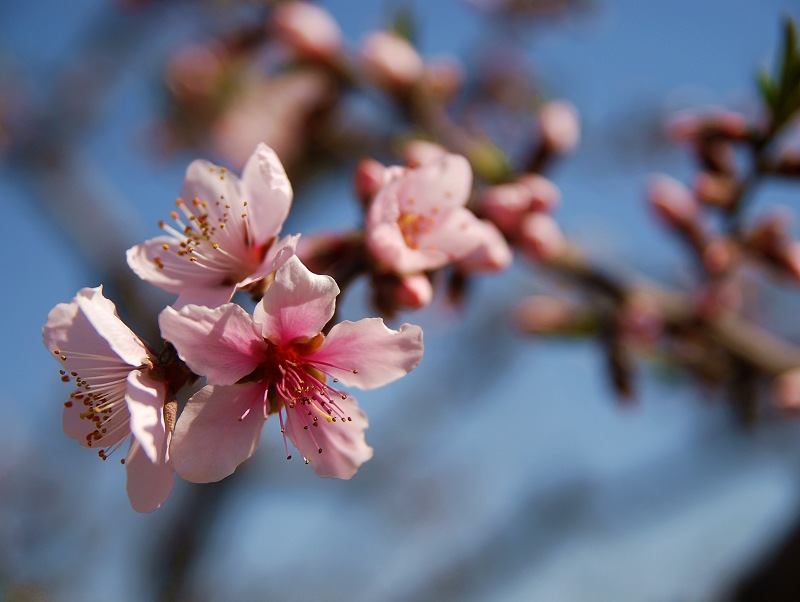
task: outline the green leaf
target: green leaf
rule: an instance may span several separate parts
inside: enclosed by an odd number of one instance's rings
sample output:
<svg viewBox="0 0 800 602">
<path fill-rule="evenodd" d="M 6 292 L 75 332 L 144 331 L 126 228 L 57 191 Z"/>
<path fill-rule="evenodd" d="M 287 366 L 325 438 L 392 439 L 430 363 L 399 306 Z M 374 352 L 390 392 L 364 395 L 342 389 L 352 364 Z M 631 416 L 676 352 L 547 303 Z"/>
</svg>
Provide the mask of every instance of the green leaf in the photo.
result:
<svg viewBox="0 0 800 602">
<path fill-rule="evenodd" d="M 406 39 L 414 45 L 417 32 L 416 20 L 414 16 L 413 6 L 410 4 L 405 4 L 397 8 L 390 20 L 388 28 L 389 30 Z"/>
<path fill-rule="evenodd" d="M 762 69 L 757 76 L 757 82 L 765 103 L 773 113 L 775 111 L 778 94 L 777 86 L 770 74 L 766 69 Z"/>
</svg>

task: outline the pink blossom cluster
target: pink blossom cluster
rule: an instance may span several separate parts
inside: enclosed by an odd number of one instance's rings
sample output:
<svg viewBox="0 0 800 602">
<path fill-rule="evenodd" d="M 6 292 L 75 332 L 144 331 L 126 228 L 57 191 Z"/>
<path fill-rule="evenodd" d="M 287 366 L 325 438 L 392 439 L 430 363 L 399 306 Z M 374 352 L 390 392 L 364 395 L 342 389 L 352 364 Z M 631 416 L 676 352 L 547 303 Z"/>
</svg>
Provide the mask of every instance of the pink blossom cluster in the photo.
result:
<svg viewBox="0 0 800 602">
<path fill-rule="evenodd" d="M 178 297 L 174 304 L 161 312 L 158 321 L 165 348 L 157 352 L 124 324 L 101 287 L 81 289 L 71 302 L 56 305 L 43 328 L 44 345 L 60 363 L 62 380 L 75 386 L 63 408 L 63 432 L 106 459 L 126 444 L 127 493 L 134 510 L 148 513 L 164 504 L 173 486 L 174 473 L 191 482 L 212 482 L 228 476 L 257 449 L 265 419 L 277 413 L 288 458 L 290 442 L 319 475 L 349 479 L 373 453 L 365 438 L 367 418 L 345 386 L 366 389 L 378 388 L 407 374 L 422 360 L 422 329 L 405 323 L 397 331 L 386 326 L 380 317 L 332 324 L 340 288 L 331 276 L 312 273 L 294 253 L 299 236 L 280 236 L 294 194 L 281 162 L 272 149 L 261 143 L 247 162 L 240 177 L 205 160 L 191 163 L 170 223 L 160 223 L 164 234 L 130 248 L 127 255 L 129 267 L 144 280 Z M 258 301 L 252 314 L 231 301 L 237 291 L 247 291 Z M 179 393 L 202 376 L 205 384 L 184 403 Z M 438 237 L 430 233 L 425 241 L 438 246 Z"/>
</svg>

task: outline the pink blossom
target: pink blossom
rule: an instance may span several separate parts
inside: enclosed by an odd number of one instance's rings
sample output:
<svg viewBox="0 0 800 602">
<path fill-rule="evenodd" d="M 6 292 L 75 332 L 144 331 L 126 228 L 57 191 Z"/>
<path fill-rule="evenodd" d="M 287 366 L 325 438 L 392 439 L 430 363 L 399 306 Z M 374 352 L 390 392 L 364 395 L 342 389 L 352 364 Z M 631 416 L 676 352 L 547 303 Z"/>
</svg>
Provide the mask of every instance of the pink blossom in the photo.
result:
<svg viewBox="0 0 800 602">
<path fill-rule="evenodd" d="M 340 51 L 342 43 L 341 32 L 337 23 L 327 11 L 316 5 L 300 1 L 293 1 L 279 4 L 275 9 L 272 15 L 272 25 L 278 36 L 291 48 L 301 56 L 309 58 L 329 58 L 335 56 Z"/>
<path fill-rule="evenodd" d="M 552 101 L 544 105 L 539 114 L 539 123 L 544 143 L 554 152 L 561 155 L 573 151 L 580 141 L 580 127 L 578 114 L 574 106 L 569 103 L 561 101 Z"/>
<path fill-rule="evenodd" d="M 436 269 L 467 258 L 481 249 L 500 258 L 507 245 L 492 223 L 480 220 L 465 207 L 471 193 L 472 171 L 468 161 L 462 155 L 442 154 L 415 168 L 390 167 L 385 170 L 384 184 L 372 200 L 366 215 L 366 245 L 382 271 L 409 274 Z"/>
<path fill-rule="evenodd" d="M 404 88 L 413 84 L 424 75 L 424 62 L 410 42 L 399 35 L 388 31 L 379 31 L 371 34 L 365 39 L 361 49 L 361 60 L 368 77 L 380 86 L 388 88 Z"/>
<path fill-rule="evenodd" d="M 64 404 L 63 431 L 86 447 L 98 449 L 99 456 L 105 460 L 129 438 L 130 447 L 124 463 L 127 470 L 127 491 L 132 507 L 139 512 L 149 512 L 161 506 L 169 495 L 173 485 L 173 471 L 168 463 L 167 438 L 163 410 L 166 392 L 165 384 L 153 379 L 154 358 L 148 348 L 118 317 L 114 304 L 103 296 L 102 287 L 81 289 L 71 303 L 57 305 L 50 313 L 43 329 L 43 339 L 46 346 L 62 364 L 62 381 L 74 381 L 76 388 Z"/>
<path fill-rule="evenodd" d="M 422 357 L 422 332 L 418 326 L 405 325 L 398 331 L 391 330 L 378 318 L 336 324 L 326 336 L 320 332 L 333 315 L 339 289 L 331 277 L 312 274 L 294 255 L 282 266 L 251 316 L 237 304 L 226 304 L 214 309 L 189 304 L 179 311 L 167 307 L 160 316 L 161 332 L 193 371 L 206 376 L 209 384 L 189 400 L 177 423 L 171 450 L 173 467 L 183 477 L 192 482 L 218 481 L 232 473 L 258 447 L 263 422 L 270 413 L 278 413 L 284 437 L 290 440 L 320 475 L 348 479 L 373 453 L 363 437 L 368 421 L 354 399 L 336 388 L 337 382 L 366 389 L 382 386 L 410 372 Z"/>
<path fill-rule="evenodd" d="M 288 213 L 292 199 L 292 189 L 282 165 L 273 150 L 260 143 L 245 166 L 241 179 L 223 168 L 202 160 L 195 160 L 188 168 L 181 197 L 176 202 L 178 210 L 170 213 L 178 228 L 162 223 L 161 227 L 167 234 L 147 241 L 127 250 L 128 265 L 141 278 L 162 289 L 179 295 L 174 306 L 179 307 L 189 303 L 217 306 L 230 300 L 236 290 L 246 287 L 273 272 L 293 253 L 297 237 L 285 237 L 276 243 L 277 236 Z"/>
<path fill-rule="evenodd" d="M 699 217 L 699 206 L 691 191 L 680 182 L 668 176 L 662 175 L 654 175 L 649 178 L 646 187 L 646 197 L 651 207 L 658 217 L 666 224 L 672 227 L 685 228 L 695 223 Z"/>
<path fill-rule="evenodd" d="M 520 227 L 520 243 L 523 249 L 539 260 L 545 262 L 551 261 L 561 255 L 566 244 L 564 236 L 557 222 L 549 214 L 535 212 L 524 215 Z"/>
</svg>

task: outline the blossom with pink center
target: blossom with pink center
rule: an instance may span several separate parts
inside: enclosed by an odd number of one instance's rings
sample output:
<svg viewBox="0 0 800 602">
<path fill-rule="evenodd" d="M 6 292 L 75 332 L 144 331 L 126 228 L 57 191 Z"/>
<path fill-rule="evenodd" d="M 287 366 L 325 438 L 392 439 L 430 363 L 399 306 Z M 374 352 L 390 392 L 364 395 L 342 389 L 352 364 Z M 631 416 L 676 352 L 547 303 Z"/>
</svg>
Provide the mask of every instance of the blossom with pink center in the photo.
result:
<svg viewBox="0 0 800 602">
<path fill-rule="evenodd" d="M 367 209 L 365 238 L 367 247 L 381 271 L 403 274 L 411 274 L 440 268 L 448 264 L 465 259 L 476 253 L 483 257 L 510 258 L 507 244 L 494 225 L 485 220 L 480 220 L 465 206 L 470 196 L 472 187 L 472 172 L 469 162 L 463 156 L 445 153 L 431 156 L 426 162 L 413 168 L 389 167 L 384 171 L 384 182 Z M 503 261 L 501 268 L 509 264 Z"/>
<path fill-rule="evenodd" d="M 293 253 L 297 237 L 277 238 L 291 205 L 292 189 L 283 167 L 272 149 L 260 143 L 245 165 L 241 179 L 224 168 L 202 160 L 193 161 L 188 168 L 181 197 L 176 200 L 177 210 L 170 213 L 177 227 L 161 222 L 161 227 L 167 234 L 132 247 L 127 253 L 128 264 L 141 278 L 166 291 L 178 294 L 176 308 L 191 303 L 214 307 L 229 301 L 236 290 L 244 288 L 272 273 Z"/>
<path fill-rule="evenodd" d="M 76 388 L 64 404 L 63 429 L 68 436 L 77 440 L 83 445 L 97 450 L 100 457 L 105 460 L 129 438 L 131 445 L 124 461 L 127 471 L 127 491 L 132 507 L 139 512 L 149 512 L 161 506 L 169 495 L 173 485 L 173 471 L 168 463 L 167 436 L 163 411 L 166 392 L 165 383 L 153 379 L 154 358 L 148 348 L 118 317 L 114 304 L 103 296 L 102 287 L 81 289 L 70 303 L 57 305 L 50 313 L 43 329 L 43 342 L 62 365 L 61 373 L 63 382 L 74 381 Z"/>
<path fill-rule="evenodd" d="M 195 373 L 206 375 L 208 385 L 190 399 L 178 420 L 171 447 L 171 461 L 178 474 L 192 482 L 214 482 L 231 474 L 239 464 L 251 456 L 259 444 L 263 422 L 270 413 L 278 413 L 288 458 L 288 438 L 320 475 L 348 479 L 373 455 L 363 436 L 368 421 L 352 397 L 338 389 L 337 383 L 369 389 L 381 386 L 407 374 L 421 359 L 423 349 L 421 328 L 405 324 L 397 331 L 387 328 L 380 317 L 336 324 L 326 336 L 320 332 L 333 315 L 339 288 L 331 277 L 312 274 L 294 255 L 278 271 L 252 316 L 236 304 L 226 304 L 213 309 L 189 304 L 178 311 L 168 307 L 160 315 L 161 334 L 176 347 L 180 356 Z"/>
</svg>

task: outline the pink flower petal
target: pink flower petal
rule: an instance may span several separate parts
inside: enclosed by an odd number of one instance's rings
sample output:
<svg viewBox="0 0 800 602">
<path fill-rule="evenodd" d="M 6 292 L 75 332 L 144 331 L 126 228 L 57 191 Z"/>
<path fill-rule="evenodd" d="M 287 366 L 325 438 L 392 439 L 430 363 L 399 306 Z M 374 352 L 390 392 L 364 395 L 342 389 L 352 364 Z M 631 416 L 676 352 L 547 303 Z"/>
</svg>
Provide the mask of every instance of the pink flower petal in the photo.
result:
<svg viewBox="0 0 800 602">
<path fill-rule="evenodd" d="M 132 442 L 126 461 L 127 480 L 126 489 L 131 505 L 135 511 L 145 513 L 154 511 L 164 503 L 170 495 L 174 482 L 174 476 L 172 468 L 164 462 L 152 463 L 136 438 Z"/>
<path fill-rule="evenodd" d="M 213 387 L 204 387 L 189 400 L 177 422 L 170 449 L 170 458 L 175 471 L 183 478 L 192 482 L 211 482 L 218 481 L 232 474 L 239 465 L 253 454 L 258 446 L 264 421 L 263 404 L 265 389 L 265 383 L 253 382 L 240 385 Z"/>
<path fill-rule="evenodd" d="M 234 304 L 227 304 L 212 309 L 191 304 L 178 311 L 168 307 L 158 316 L 162 337 L 174 345 L 179 355 L 196 374 L 205 375 L 212 384 L 231 385 L 252 372 L 263 360 L 264 342 L 250 316 L 243 308 Z"/>
<path fill-rule="evenodd" d="M 52 352 L 59 351 L 58 356 L 65 355 L 67 359 L 63 360 L 66 370 L 80 372 L 87 367 L 94 368 L 99 361 L 109 366 L 118 365 L 122 369 L 141 365 L 143 359 L 147 357 L 147 350 L 141 341 L 117 316 L 114 304 L 103 296 L 102 287 L 81 289 L 70 304 L 59 304 L 49 313 L 47 322 L 43 329 L 43 339 L 45 344 Z"/>
<path fill-rule="evenodd" d="M 255 322 L 261 325 L 263 337 L 278 345 L 288 344 L 297 340 L 309 339 L 319 333 L 334 313 L 335 299 L 340 291 L 332 277 L 313 274 L 300 261 L 296 256 L 291 256 L 275 274 L 275 279 L 254 311 Z"/>
<path fill-rule="evenodd" d="M 512 252 L 505 238 L 493 223 L 487 220 L 479 220 L 480 245 L 458 263 L 459 268 L 468 272 L 495 271 L 507 269 L 513 260 Z"/>
<path fill-rule="evenodd" d="M 370 318 L 352 322 L 345 321 L 334 326 L 318 350 L 306 358 L 313 364 L 318 364 L 320 369 L 347 385 L 368 389 L 384 385 L 405 375 L 421 361 L 423 350 L 422 331 L 418 326 L 405 324 L 397 331 L 387 328 L 381 318 Z"/>
<path fill-rule="evenodd" d="M 191 303 L 203 304 L 196 295 L 206 289 L 219 289 L 217 297 L 228 296 L 217 305 L 229 301 L 235 291 L 235 284 L 221 285 L 237 272 L 239 265 L 234 259 L 230 260 L 229 270 L 210 270 L 191 262 L 187 256 L 181 256 L 171 251 L 165 251 L 164 245 L 173 248 L 179 244 L 173 236 L 159 236 L 128 249 L 127 254 L 128 265 L 140 278 L 166 291 L 183 296 L 183 305 Z"/>
<path fill-rule="evenodd" d="M 250 277 L 244 279 L 237 284 L 241 288 L 259 280 L 275 272 L 292 256 L 296 254 L 297 246 L 300 240 L 300 234 L 296 235 L 288 235 L 283 237 L 270 247 L 261 264 L 253 273 Z"/>
<path fill-rule="evenodd" d="M 373 456 L 373 449 L 366 443 L 364 433 L 368 425 L 366 415 L 361 411 L 352 395 L 345 399 L 336 403 L 351 420 L 347 421 L 338 420 L 334 422 L 319 421 L 319 426 L 304 429 L 302 422 L 296 413 L 304 410 L 299 405 L 294 409 L 287 410 L 287 425 L 286 434 L 295 446 L 310 463 L 318 475 L 347 479 L 351 478 L 362 464 Z"/>
<path fill-rule="evenodd" d="M 138 369 L 130 373 L 127 379 L 127 389 L 126 400 L 128 409 L 130 413 L 130 429 L 133 436 L 139 443 L 151 462 L 155 463 L 164 458 L 165 452 L 166 431 L 163 414 L 163 407 L 165 400 L 166 388 L 163 382 L 157 382 Z"/>
<path fill-rule="evenodd" d="M 265 144 L 260 143 L 245 166 L 242 176 L 242 196 L 247 205 L 243 210 L 248 216 L 248 222 L 251 235 L 256 244 L 261 244 L 278 235 L 287 216 L 292 202 L 293 191 L 282 165 L 275 152 Z"/>
</svg>

